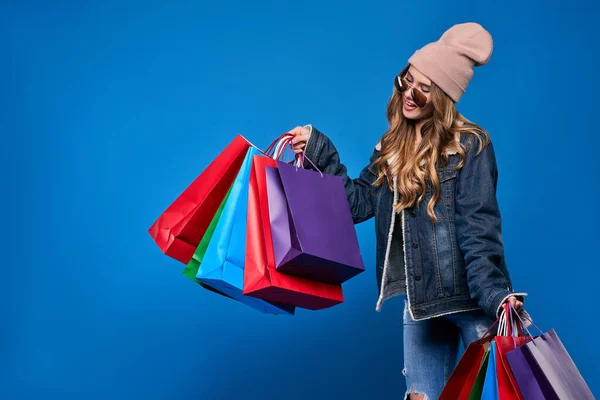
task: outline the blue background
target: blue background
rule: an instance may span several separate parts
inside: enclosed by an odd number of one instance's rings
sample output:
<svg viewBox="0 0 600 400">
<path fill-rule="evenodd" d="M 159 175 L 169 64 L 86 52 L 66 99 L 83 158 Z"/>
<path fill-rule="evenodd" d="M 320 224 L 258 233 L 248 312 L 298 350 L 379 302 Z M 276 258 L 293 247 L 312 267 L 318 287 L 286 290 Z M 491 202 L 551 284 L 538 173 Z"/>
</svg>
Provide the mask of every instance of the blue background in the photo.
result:
<svg viewBox="0 0 600 400">
<path fill-rule="evenodd" d="M 543 330 L 555 328 L 594 392 L 600 393 L 600 377 L 595 363 L 600 351 L 595 341 L 598 286 L 598 207 L 597 64 L 597 10 L 583 1 L 555 2 L 532 1 L 505 8 L 482 1 L 361 2 L 305 0 L 301 2 L 104 2 L 3 2 L 0 14 L 2 90 L 0 109 L 2 192 L 2 289 L 0 293 L 0 399 L 166 399 L 328 399 L 403 398 L 401 298 L 386 302 L 381 313 L 376 313 L 375 246 L 372 221 L 356 226 L 368 271 L 345 284 L 345 304 L 317 312 L 301 310 L 293 318 L 268 316 L 204 290 L 180 274 L 184 266 L 160 253 L 146 229 L 238 132 L 263 148 L 286 129 L 311 122 L 331 137 L 353 176 L 357 175 L 386 126 L 385 109 L 394 77 L 415 50 L 438 37 L 455 22 L 478 21 L 492 33 L 496 45 L 490 64 L 478 69 L 458 110 L 490 131 L 497 152 L 500 174 L 498 194 L 503 217 L 506 254 L 516 288 L 529 292 L 527 308 Z"/>
</svg>

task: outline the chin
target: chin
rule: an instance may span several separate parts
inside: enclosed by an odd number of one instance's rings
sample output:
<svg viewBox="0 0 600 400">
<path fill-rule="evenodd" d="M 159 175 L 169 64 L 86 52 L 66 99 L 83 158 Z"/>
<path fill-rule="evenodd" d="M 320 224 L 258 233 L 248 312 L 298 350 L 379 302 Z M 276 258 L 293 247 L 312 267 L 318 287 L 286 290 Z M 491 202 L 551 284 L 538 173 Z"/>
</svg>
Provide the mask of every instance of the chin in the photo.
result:
<svg viewBox="0 0 600 400">
<path fill-rule="evenodd" d="M 418 110 L 410 111 L 406 111 L 404 108 L 403 110 L 403 114 L 406 119 L 415 120 L 420 119 L 421 115 L 419 114 L 421 114 Z"/>
</svg>

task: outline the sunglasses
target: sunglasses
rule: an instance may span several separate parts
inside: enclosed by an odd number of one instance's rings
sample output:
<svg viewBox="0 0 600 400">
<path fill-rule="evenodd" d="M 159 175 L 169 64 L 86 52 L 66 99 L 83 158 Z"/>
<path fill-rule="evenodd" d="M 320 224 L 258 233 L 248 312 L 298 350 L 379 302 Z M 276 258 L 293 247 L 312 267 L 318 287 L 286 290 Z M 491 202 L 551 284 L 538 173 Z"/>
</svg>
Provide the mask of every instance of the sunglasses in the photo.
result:
<svg viewBox="0 0 600 400">
<path fill-rule="evenodd" d="M 416 105 L 420 108 L 424 108 L 427 104 L 427 96 L 423 92 L 418 89 L 414 87 L 401 75 L 396 76 L 394 80 L 394 84 L 395 88 L 399 93 L 403 93 L 410 88 L 411 94 L 412 99 Z"/>
</svg>

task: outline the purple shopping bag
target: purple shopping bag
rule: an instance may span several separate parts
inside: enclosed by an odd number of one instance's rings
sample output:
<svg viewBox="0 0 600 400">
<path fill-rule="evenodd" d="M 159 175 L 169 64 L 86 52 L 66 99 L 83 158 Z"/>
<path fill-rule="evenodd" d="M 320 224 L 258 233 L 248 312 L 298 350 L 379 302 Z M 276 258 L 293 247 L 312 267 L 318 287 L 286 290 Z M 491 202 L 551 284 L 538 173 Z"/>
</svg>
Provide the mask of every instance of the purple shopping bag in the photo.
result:
<svg viewBox="0 0 600 400">
<path fill-rule="evenodd" d="M 510 368 L 524 400 L 545 400 L 546 398 L 541 388 L 541 386 L 549 387 L 550 385 L 535 363 L 530 364 L 528 358 L 523 351 L 522 346 L 520 346 L 504 354 L 509 364 Z M 554 399 L 557 397 L 550 397 Z"/>
<path fill-rule="evenodd" d="M 344 186 L 341 177 L 304 169 L 278 160 L 278 168 L 266 167 L 269 212 L 277 271 L 311 280 L 335 284 L 341 284 L 365 270 Z"/>
<path fill-rule="evenodd" d="M 566 349 L 553 329 L 529 341 L 506 354 L 507 359 L 524 399 L 565 400 L 595 400 L 589 388 Z"/>
<path fill-rule="evenodd" d="M 530 362 L 535 362 L 541 373 L 543 373 L 551 387 L 552 391 L 543 386 L 541 387 L 547 399 L 556 394 L 556 399 L 565 400 L 569 399 L 586 400 L 594 400 L 594 397 L 589 388 L 575 364 L 554 330 L 553 329 L 548 332 L 522 346 L 523 351 Z"/>
</svg>

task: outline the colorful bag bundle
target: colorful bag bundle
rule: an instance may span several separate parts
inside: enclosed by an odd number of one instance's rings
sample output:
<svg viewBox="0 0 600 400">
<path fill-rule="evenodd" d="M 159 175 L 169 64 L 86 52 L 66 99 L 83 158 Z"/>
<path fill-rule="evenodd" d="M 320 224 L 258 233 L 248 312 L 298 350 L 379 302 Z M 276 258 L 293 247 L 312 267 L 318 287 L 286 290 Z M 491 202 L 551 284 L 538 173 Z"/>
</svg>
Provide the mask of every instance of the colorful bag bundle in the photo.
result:
<svg viewBox="0 0 600 400">
<path fill-rule="evenodd" d="M 271 144 L 266 152 L 260 151 L 241 136 L 237 136 L 157 220 L 148 231 L 166 255 L 186 264 L 183 274 L 213 292 L 231 298 L 269 314 L 293 315 L 296 307 L 314 310 L 327 308 L 343 302 L 342 283 L 364 271 L 364 267 L 343 183 L 341 177 L 310 170 L 304 168 L 305 154 L 296 155 L 293 162 L 283 162 L 286 151 L 291 148 L 292 134 L 285 134 Z"/>
<path fill-rule="evenodd" d="M 565 348 L 553 329 L 536 337 L 532 336 L 524 323 L 517 312 L 507 303 L 501 316 L 480 340 L 470 343 L 448 381 L 439 399 L 446 400 L 594 400 L 593 395 Z M 496 335 L 487 335 L 499 321 L 499 327 Z"/>
</svg>

